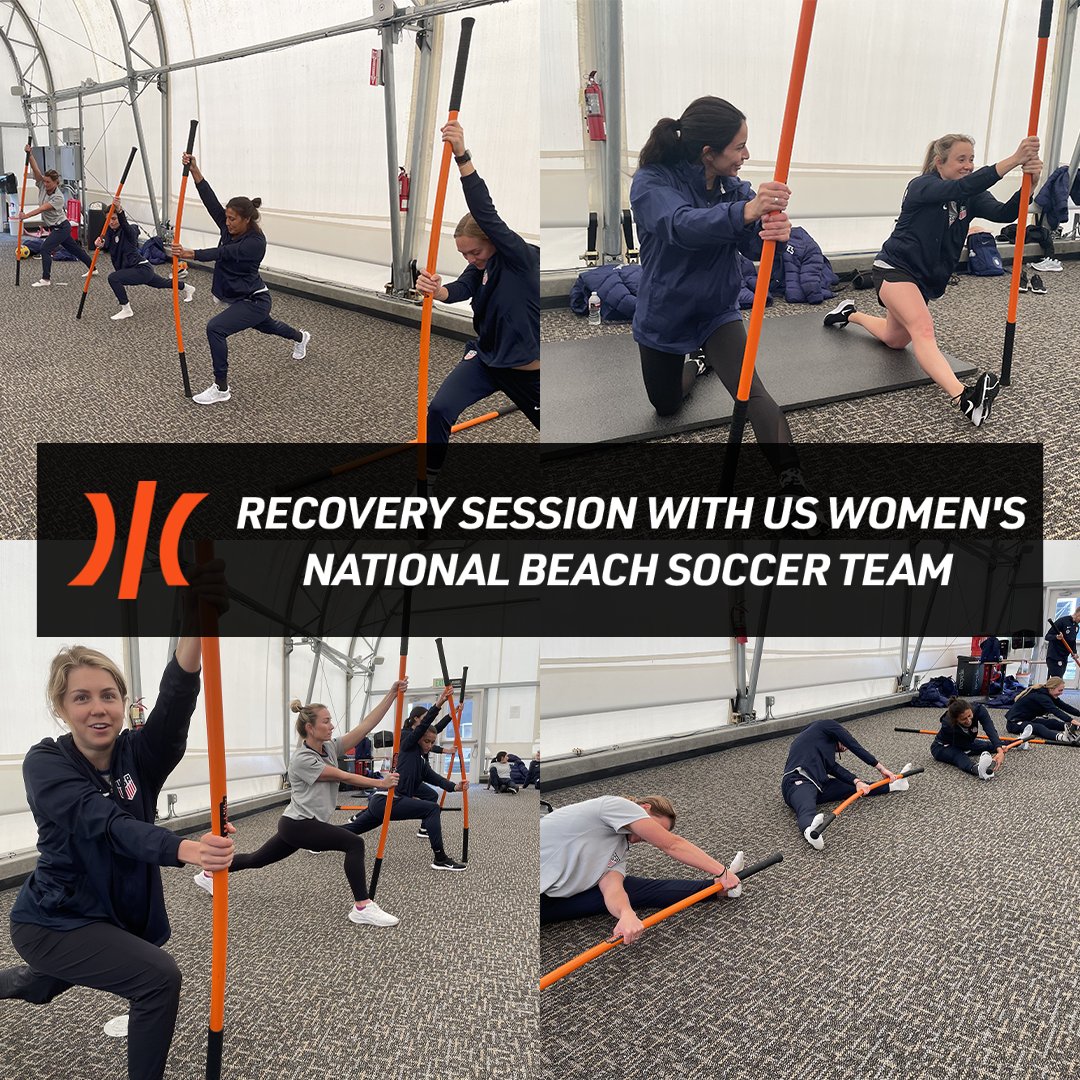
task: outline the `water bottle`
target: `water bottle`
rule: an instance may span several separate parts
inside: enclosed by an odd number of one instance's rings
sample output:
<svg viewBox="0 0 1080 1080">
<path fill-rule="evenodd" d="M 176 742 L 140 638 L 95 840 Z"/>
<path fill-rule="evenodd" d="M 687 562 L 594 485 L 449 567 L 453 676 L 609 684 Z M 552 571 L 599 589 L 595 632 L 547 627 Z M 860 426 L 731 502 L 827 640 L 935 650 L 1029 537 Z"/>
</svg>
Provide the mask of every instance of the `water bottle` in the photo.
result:
<svg viewBox="0 0 1080 1080">
<path fill-rule="evenodd" d="M 588 305 L 588 320 L 590 325 L 597 326 L 601 324 L 601 301 L 596 291 L 590 294 Z"/>
</svg>

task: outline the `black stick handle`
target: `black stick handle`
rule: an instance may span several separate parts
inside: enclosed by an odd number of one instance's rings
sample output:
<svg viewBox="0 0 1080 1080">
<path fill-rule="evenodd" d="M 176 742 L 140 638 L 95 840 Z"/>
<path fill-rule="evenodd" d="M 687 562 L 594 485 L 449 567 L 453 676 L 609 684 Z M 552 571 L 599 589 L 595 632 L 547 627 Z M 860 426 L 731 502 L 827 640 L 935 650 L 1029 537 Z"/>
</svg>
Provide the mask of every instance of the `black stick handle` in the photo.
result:
<svg viewBox="0 0 1080 1080">
<path fill-rule="evenodd" d="M 193 151 L 197 128 L 199 121 L 193 118 L 190 122 L 189 134 L 186 146 L 186 154 L 191 155 Z"/>
<path fill-rule="evenodd" d="M 439 657 L 444 683 L 444 685 L 450 685 L 451 681 L 445 655 L 443 644 L 443 639 L 440 637 L 435 639 L 437 649 Z"/>
<path fill-rule="evenodd" d="M 400 640 L 400 657 L 408 657 L 409 637 L 409 633 L 411 617 L 411 595 L 412 591 L 411 587 L 405 587 L 404 592 L 402 610 L 401 635 Z"/>
<path fill-rule="evenodd" d="M 121 177 L 119 187 L 122 188 L 125 183 L 137 152 L 137 147 L 132 147 L 126 164 Z"/>
<path fill-rule="evenodd" d="M 85 290 L 80 297 L 76 318 L 81 320 L 83 313 L 87 295 Z"/>
<path fill-rule="evenodd" d="M 1038 37 L 1042 39 L 1049 37 L 1051 28 L 1053 7 L 1053 0 L 1042 0 Z"/>
<path fill-rule="evenodd" d="M 463 671 L 458 701 L 460 706 L 463 708 L 465 697 L 468 670 L 468 666 L 464 666 Z"/>
<path fill-rule="evenodd" d="M 748 402 L 736 399 L 734 403 L 731 425 L 728 442 L 725 451 L 720 484 L 720 495 L 730 497 L 734 493 L 739 453 L 747 418 Z"/>
<path fill-rule="evenodd" d="M 462 20 L 458 51 L 449 107 L 450 113 L 456 113 L 460 107 L 472 33 L 475 20 L 471 17 L 467 17 Z"/>
<path fill-rule="evenodd" d="M 814 839 L 818 839 L 829 826 L 835 821 L 838 816 L 834 811 L 826 815 L 822 823 L 815 829 L 811 830 L 810 836 Z"/>
<path fill-rule="evenodd" d="M 770 867 L 783 861 L 783 856 L 781 852 L 776 852 L 767 858 L 737 872 L 732 871 L 742 881 Z"/>
</svg>

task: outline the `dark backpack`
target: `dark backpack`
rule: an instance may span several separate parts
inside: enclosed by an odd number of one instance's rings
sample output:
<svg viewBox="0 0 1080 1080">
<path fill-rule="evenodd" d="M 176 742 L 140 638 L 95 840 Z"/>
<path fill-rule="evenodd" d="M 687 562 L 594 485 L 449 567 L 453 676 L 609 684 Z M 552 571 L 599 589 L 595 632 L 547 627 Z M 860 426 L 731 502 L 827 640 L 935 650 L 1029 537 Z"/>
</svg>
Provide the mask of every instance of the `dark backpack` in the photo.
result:
<svg viewBox="0 0 1080 1080">
<path fill-rule="evenodd" d="M 1004 274 L 1003 264 L 993 236 L 988 232 L 972 233 L 967 238 L 968 257 L 967 264 L 968 272 L 975 276 L 999 276 Z"/>
</svg>

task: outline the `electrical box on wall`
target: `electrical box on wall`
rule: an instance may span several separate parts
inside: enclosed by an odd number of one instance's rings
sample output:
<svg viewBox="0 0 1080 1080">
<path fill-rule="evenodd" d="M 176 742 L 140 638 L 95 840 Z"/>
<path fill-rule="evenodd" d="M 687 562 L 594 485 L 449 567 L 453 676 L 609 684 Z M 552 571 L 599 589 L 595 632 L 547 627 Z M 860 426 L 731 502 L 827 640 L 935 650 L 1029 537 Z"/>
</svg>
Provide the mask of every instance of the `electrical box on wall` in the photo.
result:
<svg viewBox="0 0 1080 1080">
<path fill-rule="evenodd" d="M 65 144 L 72 144 L 76 145 L 81 144 L 81 138 L 79 128 L 65 128 L 61 129 L 61 142 Z"/>
<path fill-rule="evenodd" d="M 78 145 L 63 145 L 58 148 L 58 163 L 55 167 L 65 181 L 78 181 L 82 174 L 82 148 Z"/>
</svg>

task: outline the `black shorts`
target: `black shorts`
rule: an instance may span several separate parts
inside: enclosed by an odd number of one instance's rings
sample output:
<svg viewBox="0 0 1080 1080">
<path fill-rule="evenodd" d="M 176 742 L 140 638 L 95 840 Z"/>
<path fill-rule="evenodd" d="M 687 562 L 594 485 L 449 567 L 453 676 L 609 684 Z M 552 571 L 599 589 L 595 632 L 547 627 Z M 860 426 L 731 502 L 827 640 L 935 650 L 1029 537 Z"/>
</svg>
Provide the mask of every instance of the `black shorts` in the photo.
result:
<svg viewBox="0 0 1080 1080">
<path fill-rule="evenodd" d="M 871 269 L 873 283 L 879 304 L 887 308 L 881 299 L 880 288 L 883 282 L 908 282 L 916 285 L 925 300 L 926 295 L 921 283 L 910 274 L 905 271 L 892 268 L 886 269 L 875 266 Z"/>
</svg>

